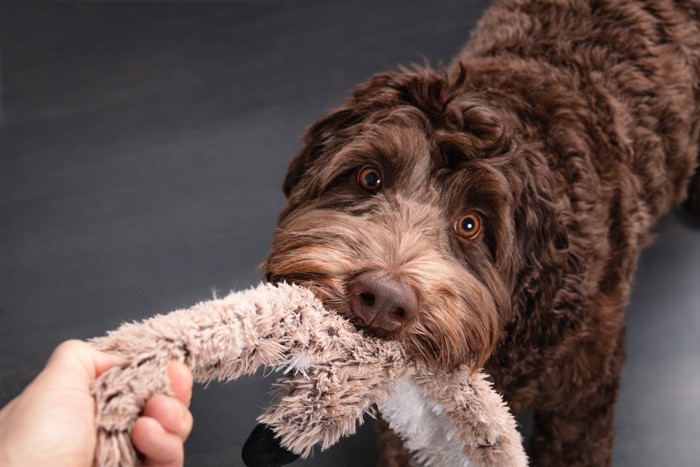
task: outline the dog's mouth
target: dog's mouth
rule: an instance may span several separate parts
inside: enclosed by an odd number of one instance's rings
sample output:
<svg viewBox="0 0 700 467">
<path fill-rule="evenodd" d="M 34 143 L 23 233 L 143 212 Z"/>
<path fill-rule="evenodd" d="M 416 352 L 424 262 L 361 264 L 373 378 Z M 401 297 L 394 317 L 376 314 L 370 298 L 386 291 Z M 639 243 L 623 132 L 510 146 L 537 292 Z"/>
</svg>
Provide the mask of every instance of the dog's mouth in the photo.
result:
<svg viewBox="0 0 700 467">
<path fill-rule="evenodd" d="M 278 275 L 271 273 L 267 273 L 265 277 L 266 281 L 274 285 L 278 285 L 283 283 L 292 284 L 306 288 L 312 291 L 317 298 L 323 303 L 325 307 L 338 313 L 344 316 L 343 309 L 343 301 L 336 297 L 336 293 L 332 293 L 328 283 L 331 282 L 325 274 L 305 272 L 303 273 L 295 273 L 282 275 Z"/>
<path fill-rule="evenodd" d="M 267 273 L 265 277 L 266 281 L 274 285 L 285 283 L 300 286 L 309 289 L 323 304 L 328 309 L 342 316 L 358 330 L 368 335 L 375 337 L 389 340 L 398 338 L 402 333 L 401 331 L 383 329 L 378 327 L 371 326 L 357 314 L 353 312 L 350 295 L 347 290 L 340 291 L 334 290 L 337 288 L 336 283 L 341 281 L 332 281 L 325 274 L 304 272 L 300 273 L 282 275 L 278 275 L 271 273 Z"/>
<path fill-rule="evenodd" d="M 315 289 L 314 284 L 318 284 L 318 279 L 322 274 L 315 274 L 306 272 L 304 273 L 278 275 L 268 272 L 265 276 L 265 280 L 275 286 L 285 283 L 292 284 L 311 289 Z"/>
</svg>

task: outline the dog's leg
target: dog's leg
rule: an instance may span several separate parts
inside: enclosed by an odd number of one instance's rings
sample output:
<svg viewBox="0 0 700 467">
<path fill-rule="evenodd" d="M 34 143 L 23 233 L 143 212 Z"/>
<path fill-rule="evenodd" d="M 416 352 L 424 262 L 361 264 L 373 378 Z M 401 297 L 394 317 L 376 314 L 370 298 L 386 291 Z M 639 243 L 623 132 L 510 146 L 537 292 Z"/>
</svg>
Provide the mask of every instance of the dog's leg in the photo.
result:
<svg viewBox="0 0 700 467">
<path fill-rule="evenodd" d="M 529 451 L 532 466 L 596 466 L 611 466 L 612 444 L 614 433 L 613 421 L 615 405 L 618 396 L 619 380 L 624 358 L 624 328 L 619 335 L 615 350 L 606 371 L 601 371 L 601 376 L 578 396 L 563 398 L 558 407 L 549 407 L 545 410 L 535 410 L 534 429 Z"/>
<path fill-rule="evenodd" d="M 688 192 L 688 197 L 684 203 L 684 207 L 689 211 L 698 216 L 700 216 L 700 166 L 691 179 Z"/>
<path fill-rule="evenodd" d="M 386 421 L 378 417 L 374 425 L 377 436 L 377 440 L 379 452 L 378 463 L 378 467 L 409 467 L 411 458 L 410 453 L 404 448 L 401 440 L 389 427 Z"/>
</svg>

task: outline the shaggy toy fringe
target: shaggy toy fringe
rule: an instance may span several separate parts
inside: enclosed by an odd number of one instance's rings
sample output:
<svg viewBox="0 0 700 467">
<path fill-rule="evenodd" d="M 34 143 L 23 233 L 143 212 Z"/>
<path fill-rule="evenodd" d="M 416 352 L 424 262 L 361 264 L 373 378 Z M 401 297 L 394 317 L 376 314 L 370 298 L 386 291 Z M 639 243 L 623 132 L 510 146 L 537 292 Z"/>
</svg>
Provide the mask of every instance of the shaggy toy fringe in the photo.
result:
<svg viewBox="0 0 700 467">
<path fill-rule="evenodd" d="M 129 323 L 91 342 L 98 349 L 121 356 L 129 363 L 104 373 L 92 386 L 97 405 L 97 425 L 98 437 L 95 466 L 136 466 L 140 461 L 130 441 L 130 431 L 146 401 L 156 393 L 171 394 L 166 368 L 173 359 L 189 365 L 196 381 L 233 380 L 245 374 L 252 374 L 261 366 L 281 369 L 292 373 L 280 382 L 278 399 L 258 418 L 280 436 L 282 446 L 303 457 L 309 456 L 315 443 L 326 449 L 343 436 L 352 435 L 366 413 L 372 414 L 378 404 L 385 418 L 425 466 L 525 466 L 527 462 L 514 420 L 502 400 L 482 374 L 464 367 L 455 372 L 431 372 L 408 355 L 398 343 L 364 336 L 340 316 L 327 310 L 308 290 L 297 286 L 263 284 L 256 288 L 198 304 L 191 308 L 157 316 L 139 323 Z M 404 397 L 410 391 L 412 399 Z"/>
</svg>

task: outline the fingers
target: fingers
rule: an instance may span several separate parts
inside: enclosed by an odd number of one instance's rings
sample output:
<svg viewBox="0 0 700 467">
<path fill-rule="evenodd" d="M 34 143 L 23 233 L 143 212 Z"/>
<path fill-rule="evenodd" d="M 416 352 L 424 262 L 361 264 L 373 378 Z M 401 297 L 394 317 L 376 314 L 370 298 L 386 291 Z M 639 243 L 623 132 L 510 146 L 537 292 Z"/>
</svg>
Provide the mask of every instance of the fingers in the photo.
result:
<svg viewBox="0 0 700 467">
<path fill-rule="evenodd" d="M 184 464 L 184 442 L 192 430 L 192 416 L 183 403 L 174 398 L 162 395 L 154 395 L 146 404 L 143 411 L 143 416 L 138 419 L 132 429 L 132 440 L 135 446 L 145 457 L 144 466 L 149 467 L 178 467 Z"/>
<path fill-rule="evenodd" d="M 137 420 L 132 429 L 132 440 L 135 446 L 145 457 L 145 467 L 178 467 L 184 465 L 184 442 L 191 432 L 193 420 L 187 408 L 192 395 L 193 377 L 188 367 L 181 363 L 173 363 L 167 368 L 174 397 L 159 395 L 152 397 L 145 406 L 141 417 Z M 79 401 L 84 412 L 90 417 L 94 417 L 94 402 L 89 393 L 90 385 L 95 378 L 108 369 L 123 362 L 120 358 L 97 350 L 84 341 L 71 340 L 63 343 L 55 349 L 42 372 L 25 391 L 32 391 L 41 393 L 40 389 L 50 387 L 54 399 L 58 393 L 71 402 Z M 93 424 L 89 424 L 90 430 L 94 430 Z M 65 403 L 60 407 L 68 407 Z M 75 394 L 81 395 L 76 399 Z"/>
<path fill-rule="evenodd" d="M 145 457 L 144 466 L 149 467 L 181 467 L 184 463 L 184 451 L 183 440 L 178 435 L 166 431 L 158 421 L 149 417 L 142 417 L 137 420 L 132 429 L 132 440 L 135 446 Z"/>
<path fill-rule="evenodd" d="M 149 399 L 143 409 L 142 416 L 151 418 L 155 420 L 168 432 L 176 435 L 184 442 L 190 434 L 192 427 L 193 419 L 191 414 L 183 403 L 174 398 L 162 395 L 155 395 Z"/>
<path fill-rule="evenodd" d="M 174 397 L 184 404 L 185 406 L 189 406 L 191 400 L 192 394 L 193 377 L 189 368 L 184 363 L 178 362 L 172 362 L 168 368 L 168 372 Z"/>
<path fill-rule="evenodd" d="M 174 396 L 156 395 L 150 398 L 144 407 L 142 415 L 132 428 L 132 440 L 135 446 L 145 457 L 145 467 L 174 467 L 184 465 L 184 449 L 183 444 L 192 430 L 193 418 L 187 407 L 191 401 L 193 380 L 191 372 L 187 366 L 181 363 L 174 362 L 169 366 L 168 371 Z"/>
</svg>

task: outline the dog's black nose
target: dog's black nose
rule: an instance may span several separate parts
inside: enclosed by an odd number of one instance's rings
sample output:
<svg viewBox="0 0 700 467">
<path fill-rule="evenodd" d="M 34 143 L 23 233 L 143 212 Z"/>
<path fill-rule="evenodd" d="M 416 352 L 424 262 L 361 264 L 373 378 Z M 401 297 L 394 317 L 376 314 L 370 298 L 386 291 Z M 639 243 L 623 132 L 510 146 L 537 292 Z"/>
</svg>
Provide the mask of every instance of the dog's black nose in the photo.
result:
<svg viewBox="0 0 700 467">
<path fill-rule="evenodd" d="M 350 300 L 352 312 L 361 319 L 368 326 L 389 331 L 396 331 L 408 325 L 416 319 L 418 304 L 416 294 L 412 287 L 403 279 L 383 270 L 372 270 L 360 274 L 349 283 Z"/>
</svg>

